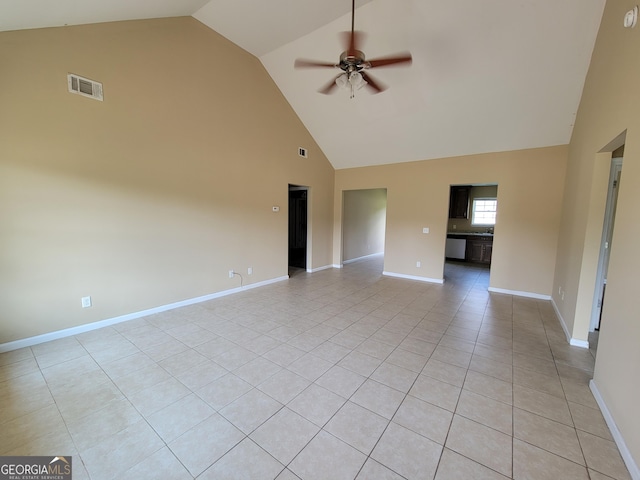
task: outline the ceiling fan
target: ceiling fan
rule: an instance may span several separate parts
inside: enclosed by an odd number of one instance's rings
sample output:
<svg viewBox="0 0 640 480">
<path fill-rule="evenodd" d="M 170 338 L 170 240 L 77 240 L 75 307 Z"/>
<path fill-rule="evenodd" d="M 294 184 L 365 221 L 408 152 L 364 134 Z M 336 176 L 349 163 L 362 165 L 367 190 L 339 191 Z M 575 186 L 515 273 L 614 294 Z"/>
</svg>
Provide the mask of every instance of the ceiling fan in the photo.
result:
<svg viewBox="0 0 640 480">
<path fill-rule="evenodd" d="M 301 59 L 297 59 L 294 64 L 295 68 L 338 68 L 343 71 L 317 92 L 330 95 L 338 87 L 350 89 L 350 98 L 354 98 L 354 92 L 366 85 L 376 94 L 386 90 L 386 86 L 372 77 L 366 70 L 379 67 L 399 65 L 410 65 L 412 61 L 411 54 L 407 52 L 393 56 L 367 60 L 359 47 L 364 37 L 364 32 L 354 31 L 355 7 L 355 0 L 352 0 L 352 8 L 351 31 L 341 33 L 345 47 L 345 51 L 341 53 L 338 64 Z"/>
</svg>

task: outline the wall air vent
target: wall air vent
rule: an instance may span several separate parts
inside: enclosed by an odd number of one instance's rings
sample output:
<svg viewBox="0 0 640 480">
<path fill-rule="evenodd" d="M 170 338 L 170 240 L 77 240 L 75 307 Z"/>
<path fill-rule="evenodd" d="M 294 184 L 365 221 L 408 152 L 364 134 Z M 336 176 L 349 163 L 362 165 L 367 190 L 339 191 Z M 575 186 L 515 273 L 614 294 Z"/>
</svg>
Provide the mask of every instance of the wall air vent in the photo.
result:
<svg viewBox="0 0 640 480">
<path fill-rule="evenodd" d="M 308 156 L 307 149 L 303 148 L 304 147 L 299 147 L 298 152 L 299 157 L 308 158 Z"/>
<path fill-rule="evenodd" d="M 103 101 L 103 87 L 101 83 L 73 74 L 68 74 L 68 89 L 70 93 L 78 94 L 84 96 L 98 100 Z"/>
</svg>

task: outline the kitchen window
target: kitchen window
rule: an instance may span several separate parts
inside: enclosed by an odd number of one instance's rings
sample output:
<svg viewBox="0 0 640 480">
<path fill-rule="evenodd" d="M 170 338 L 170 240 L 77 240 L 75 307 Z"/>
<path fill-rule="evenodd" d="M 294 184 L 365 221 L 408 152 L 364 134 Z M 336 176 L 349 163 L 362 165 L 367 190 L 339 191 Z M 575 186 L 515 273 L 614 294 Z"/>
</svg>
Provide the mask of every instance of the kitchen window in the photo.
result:
<svg viewBox="0 0 640 480">
<path fill-rule="evenodd" d="M 480 226 L 495 225 L 497 206 L 497 198 L 474 198 L 472 206 L 472 220 L 471 224 L 475 226 Z"/>
</svg>

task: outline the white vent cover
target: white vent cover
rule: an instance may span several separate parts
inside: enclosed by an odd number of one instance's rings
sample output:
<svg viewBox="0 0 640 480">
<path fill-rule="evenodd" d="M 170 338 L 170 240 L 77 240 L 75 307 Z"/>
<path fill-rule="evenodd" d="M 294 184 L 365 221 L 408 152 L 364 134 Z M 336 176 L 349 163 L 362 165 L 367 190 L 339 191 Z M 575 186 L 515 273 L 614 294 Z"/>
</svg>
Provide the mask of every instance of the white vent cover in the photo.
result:
<svg viewBox="0 0 640 480">
<path fill-rule="evenodd" d="M 307 149 L 303 148 L 304 147 L 299 147 L 298 151 L 298 155 L 304 158 L 308 158 L 308 156 Z"/>
<path fill-rule="evenodd" d="M 81 95 L 98 100 L 103 101 L 103 87 L 101 83 L 73 74 L 68 74 L 68 89 L 70 93 L 78 94 Z"/>
</svg>

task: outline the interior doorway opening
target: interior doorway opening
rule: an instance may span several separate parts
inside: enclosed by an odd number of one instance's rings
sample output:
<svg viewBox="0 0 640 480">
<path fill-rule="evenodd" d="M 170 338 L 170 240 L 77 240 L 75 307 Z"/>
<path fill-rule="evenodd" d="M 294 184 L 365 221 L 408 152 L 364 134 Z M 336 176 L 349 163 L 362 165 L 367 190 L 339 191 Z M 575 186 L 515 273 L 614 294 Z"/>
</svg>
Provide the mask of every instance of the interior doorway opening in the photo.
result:
<svg viewBox="0 0 640 480">
<path fill-rule="evenodd" d="M 383 257 L 385 248 L 386 234 L 387 188 L 352 190 L 343 192 L 342 239 L 342 263 L 347 264 L 377 255 Z"/>
<path fill-rule="evenodd" d="M 289 202 L 288 255 L 289 274 L 291 275 L 292 271 L 307 270 L 308 242 L 308 186 L 289 185 Z"/>
<path fill-rule="evenodd" d="M 445 263 L 482 267 L 490 269 L 493 256 L 494 231 L 498 215 L 498 184 L 469 184 L 467 185 L 451 185 L 450 190 L 449 214 L 445 247 Z M 446 280 L 447 275 L 446 268 L 444 274 Z"/>
<path fill-rule="evenodd" d="M 605 299 L 609 261 L 612 247 L 612 240 L 615 223 L 618 193 L 621 179 L 621 174 L 623 161 L 624 145 L 613 152 L 611 162 L 603 227 L 596 279 L 596 282 L 590 327 L 590 332 L 596 332 L 600 330 L 602 319 L 602 313 Z M 597 338 L 592 339 L 597 343 Z"/>
</svg>

